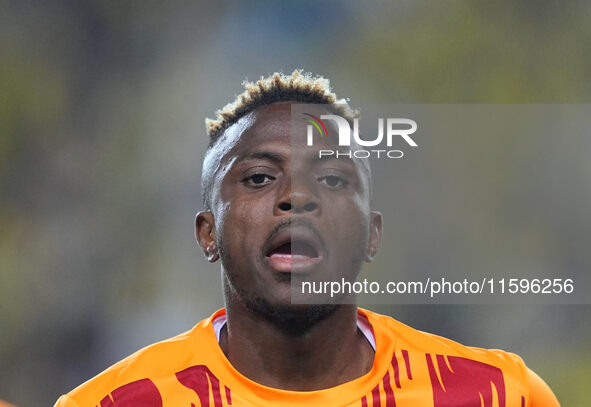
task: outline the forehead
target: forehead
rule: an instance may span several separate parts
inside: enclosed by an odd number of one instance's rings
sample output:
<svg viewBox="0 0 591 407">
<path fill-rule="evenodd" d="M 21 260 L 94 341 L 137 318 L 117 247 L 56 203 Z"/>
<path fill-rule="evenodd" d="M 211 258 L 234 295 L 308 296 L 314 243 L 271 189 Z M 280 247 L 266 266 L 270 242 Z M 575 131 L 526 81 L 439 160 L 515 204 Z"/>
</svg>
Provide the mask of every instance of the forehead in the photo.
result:
<svg viewBox="0 0 591 407">
<path fill-rule="evenodd" d="M 319 158 L 319 150 L 338 148 L 338 135 L 336 127 L 327 126 L 327 137 L 317 137 L 314 141 L 314 146 L 309 148 L 306 144 L 306 131 L 308 123 L 305 119 L 292 114 L 292 105 L 296 102 L 279 102 L 259 108 L 245 115 L 232 125 L 228 127 L 208 152 L 204 160 L 202 177 L 205 181 L 216 184 L 223 179 L 230 169 L 237 163 L 254 155 L 260 157 L 264 155 L 259 153 L 263 152 L 279 153 L 283 162 L 290 162 L 291 166 L 301 164 L 312 164 L 320 162 Z M 345 165 L 354 168 L 360 176 L 370 183 L 370 176 L 369 161 L 361 159 L 352 160 L 346 157 L 338 158 L 329 157 L 321 161 L 339 161 L 341 165 Z"/>
<path fill-rule="evenodd" d="M 265 106 L 247 114 L 234 124 L 227 129 L 219 142 L 223 145 L 232 146 L 232 150 L 247 150 L 260 144 L 271 142 L 283 144 L 288 144 L 292 141 L 290 137 L 292 128 L 291 103 L 283 102 Z"/>
<path fill-rule="evenodd" d="M 280 102 L 259 108 L 243 117 L 231 126 L 227 128 L 216 144 L 218 147 L 215 155 L 220 161 L 226 159 L 230 156 L 254 149 L 262 145 L 269 146 L 279 146 L 288 147 L 286 153 L 291 156 L 297 152 L 317 155 L 318 149 L 336 148 L 338 137 L 335 128 L 328 127 L 328 137 L 317 138 L 314 143 L 314 148 L 305 146 L 308 122 L 303 118 L 292 116 L 292 108 L 293 102 Z"/>
</svg>

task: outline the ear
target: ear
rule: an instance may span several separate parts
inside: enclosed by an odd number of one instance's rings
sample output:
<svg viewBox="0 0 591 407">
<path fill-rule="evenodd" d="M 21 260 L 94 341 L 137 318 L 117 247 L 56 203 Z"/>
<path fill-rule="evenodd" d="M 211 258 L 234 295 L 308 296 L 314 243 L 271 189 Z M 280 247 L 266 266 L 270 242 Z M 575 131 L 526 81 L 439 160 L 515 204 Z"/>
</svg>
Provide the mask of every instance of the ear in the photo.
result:
<svg viewBox="0 0 591 407">
<path fill-rule="evenodd" d="M 197 242 L 202 249 L 207 260 L 212 263 L 219 259 L 218 247 L 217 249 L 216 245 L 215 226 L 213 213 L 207 211 L 197 212 L 195 223 L 195 234 Z"/>
<path fill-rule="evenodd" d="M 369 240 L 365 260 L 367 262 L 371 262 L 377 253 L 380 247 L 382 238 L 382 213 L 373 210 L 370 214 L 370 221 Z"/>
</svg>

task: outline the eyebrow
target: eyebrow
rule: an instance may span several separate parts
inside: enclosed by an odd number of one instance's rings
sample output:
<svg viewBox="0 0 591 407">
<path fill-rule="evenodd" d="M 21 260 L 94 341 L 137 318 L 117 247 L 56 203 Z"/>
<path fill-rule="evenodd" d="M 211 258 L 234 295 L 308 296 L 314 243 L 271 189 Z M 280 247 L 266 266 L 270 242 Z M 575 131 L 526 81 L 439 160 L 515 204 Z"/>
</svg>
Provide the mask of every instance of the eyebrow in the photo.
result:
<svg viewBox="0 0 591 407">
<path fill-rule="evenodd" d="M 323 156 L 315 155 L 310 158 L 310 163 L 326 162 L 330 161 L 337 160 L 340 162 L 346 162 L 350 164 L 355 165 L 355 162 L 350 158 L 345 155 L 340 156 L 342 157 L 336 157 L 335 155 L 331 155 Z M 345 151 L 346 150 L 338 150 L 342 155 Z"/>
<path fill-rule="evenodd" d="M 334 155 L 329 155 L 323 156 L 315 155 L 310 159 L 313 161 L 319 161 L 321 162 L 333 160 L 345 160 L 352 163 L 352 159 L 346 156 L 337 157 Z"/>
<path fill-rule="evenodd" d="M 283 155 L 275 152 L 260 150 L 248 153 L 243 156 L 238 158 L 236 164 L 246 161 L 253 160 L 266 160 L 278 164 L 284 163 L 287 159 Z M 320 157 L 317 155 L 311 155 L 307 160 L 309 164 L 313 165 L 317 163 L 334 161 L 341 162 L 345 162 L 349 165 L 356 167 L 354 160 L 345 156 L 337 157 L 333 155 L 329 156 L 324 156 Z M 342 152 L 344 150 L 339 150 Z"/>
<path fill-rule="evenodd" d="M 247 154 L 239 158 L 237 162 L 241 162 L 251 160 L 266 160 L 270 161 L 274 163 L 282 163 L 285 161 L 285 157 L 280 154 L 268 151 L 255 151 Z"/>
<path fill-rule="evenodd" d="M 332 155 L 329 156 L 323 156 L 321 157 L 317 156 L 313 156 L 310 162 L 313 164 L 316 163 L 329 162 L 334 161 L 347 163 L 347 165 L 356 168 L 361 168 L 366 174 L 364 175 L 371 177 L 370 161 L 368 159 L 364 159 L 356 161 L 346 156 L 338 157 Z M 343 149 L 339 149 L 339 152 L 343 153 L 347 151 Z M 359 167 L 355 162 L 360 162 L 362 163 Z"/>
</svg>

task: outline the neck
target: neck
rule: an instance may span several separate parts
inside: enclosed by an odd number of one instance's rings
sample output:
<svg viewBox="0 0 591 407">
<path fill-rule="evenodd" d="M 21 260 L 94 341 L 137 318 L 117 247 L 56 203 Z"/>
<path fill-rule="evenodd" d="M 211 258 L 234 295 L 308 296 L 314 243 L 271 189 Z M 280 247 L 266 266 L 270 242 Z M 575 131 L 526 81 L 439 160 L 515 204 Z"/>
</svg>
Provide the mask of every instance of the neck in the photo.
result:
<svg viewBox="0 0 591 407">
<path fill-rule="evenodd" d="M 340 305 L 329 315 L 301 332 L 291 332 L 231 299 L 226 303 L 227 323 L 220 336 L 220 346 L 230 362 L 243 375 L 256 382 L 269 387 L 297 391 L 309 391 L 329 388 L 355 379 L 369 372 L 372 368 L 374 351 L 364 336 L 357 328 L 357 306 L 353 304 Z"/>
</svg>

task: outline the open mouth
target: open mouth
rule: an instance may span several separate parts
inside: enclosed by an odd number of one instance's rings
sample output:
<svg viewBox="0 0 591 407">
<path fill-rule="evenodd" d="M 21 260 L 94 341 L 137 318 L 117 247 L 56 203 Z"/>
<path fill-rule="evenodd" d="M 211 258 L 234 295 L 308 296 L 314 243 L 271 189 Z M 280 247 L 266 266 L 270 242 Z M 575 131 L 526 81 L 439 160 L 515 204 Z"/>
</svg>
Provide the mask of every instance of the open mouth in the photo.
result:
<svg viewBox="0 0 591 407">
<path fill-rule="evenodd" d="M 289 241 L 271 250 L 267 255 L 267 257 L 274 258 L 304 258 L 302 259 L 311 258 L 318 258 L 319 256 L 318 251 L 311 244 L 301 241 Z"/>
<path fill-rule="evenodd" d="M 283 272 L 308 271 L 314 268 L 323 258 L 324 246 L 319 236 L 308 228 L 290 227 L 281 231 L 270 239 L 264 252 L 265 260 L 271 267 L 277 271 Z"/>
</svg>

